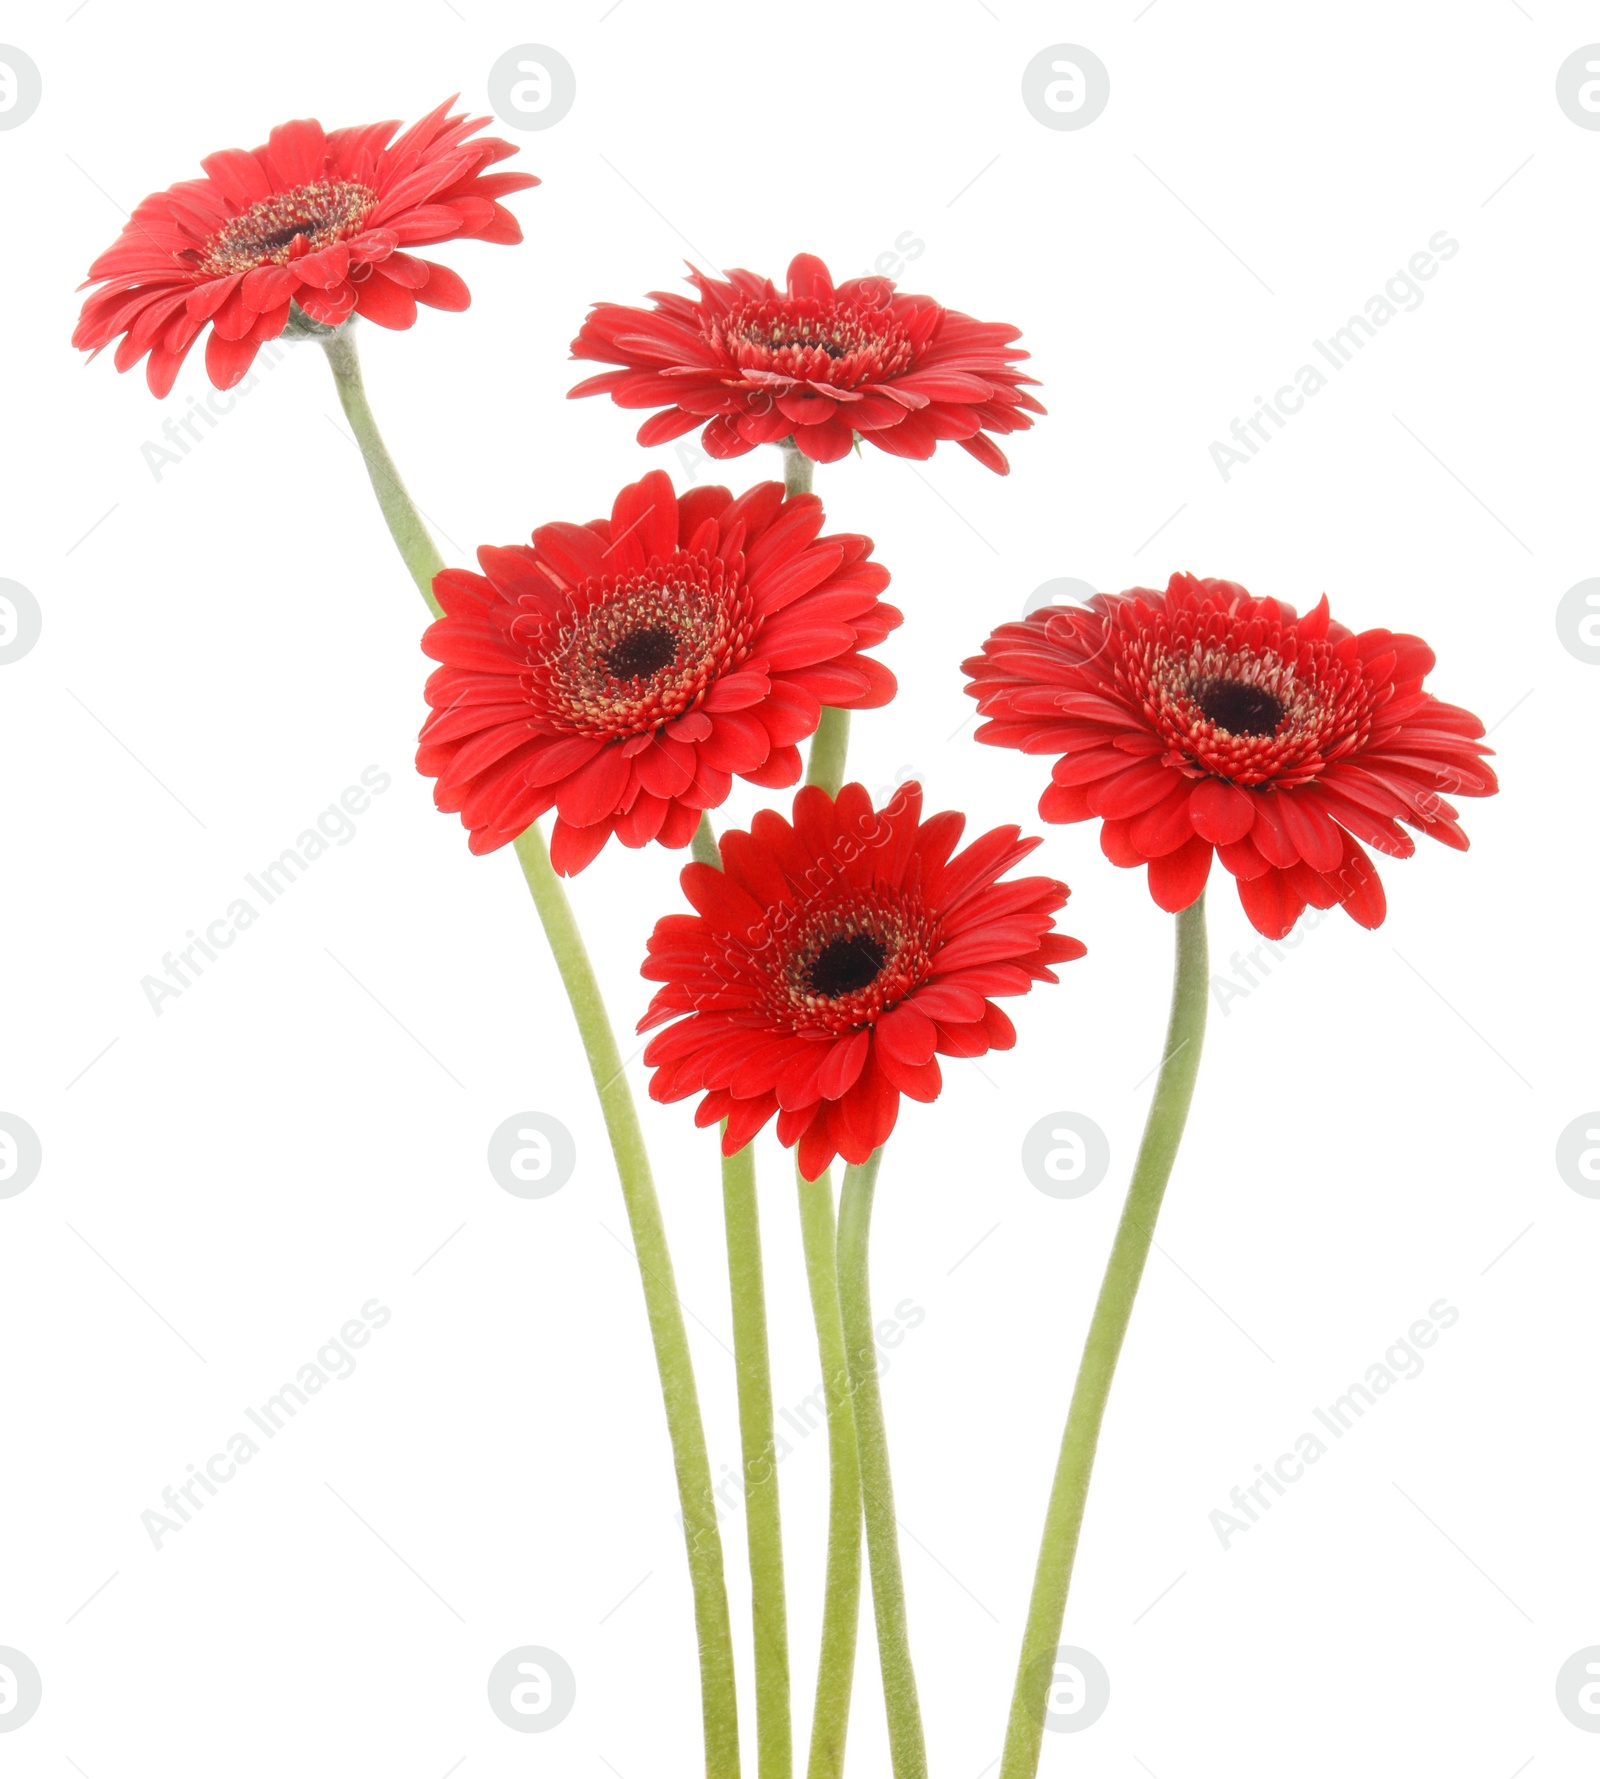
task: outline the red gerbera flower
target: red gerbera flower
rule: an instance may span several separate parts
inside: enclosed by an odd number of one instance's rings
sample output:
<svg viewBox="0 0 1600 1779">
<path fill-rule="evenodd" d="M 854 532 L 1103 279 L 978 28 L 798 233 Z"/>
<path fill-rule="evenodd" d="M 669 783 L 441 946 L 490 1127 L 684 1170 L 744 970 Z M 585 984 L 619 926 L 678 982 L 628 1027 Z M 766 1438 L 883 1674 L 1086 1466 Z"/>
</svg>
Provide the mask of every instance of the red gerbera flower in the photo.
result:
<svg viewBox="0 0 1600 1779">
<path fill-rule="evenodd" d="M 496 200 L 540 182 L 530 174 L 484 172 L 517 148 L 498 138 L 468 139 L 489 120 L 448 115 L 449 101 L 394 139 L 397 121 L 325 131 L 316 120 L 296 120 L 273 128 L 269 142 L 253 151 L 224 150 L 201 161 L 207 177 L 183 182 L 143 200 L 112 247 L 96 260 L 85 283 L 102 285 L 84 303 L 72 344 L 96 354 L 120 334 L 115 367 L 124 372 L 148 354 L 147 383 L 158 398 L 169 393 L 180 365 L 208 321 L 206 368 L 217 388 L 230 389 L 246 375 L 260 346 L 283 332 L 294 302 L 315 323 L 338 326 L 354 311 L 387 328 L 411 327 L 418 303 L 446 310 L 466 309 L 470 292 L 455 272 L 402 250 L 461 237 L 514 245 L 523 238 L 518 222 Z"/>
<path fill-rule="evenodd" d="M 723 1150 L 731 1155 L 776 1115 L 779 1141 L 797 1149 L 801 1171 L 813 1179 L 837 1156 L 863 1163 L 894 1129 L 901 1095 L 930 1102 L 942 1087 L 936 1054 L 971 1058 L 1015 1044 L 1015 1028 L 990 997 L 1026 993 L 1036 981 L 1057 981 L 1049 965 L 1083 956 L 1084 945 L 1054 930 L 1053 913 L 1067 901 L 1067 886 L 1044 877 L 997 881 L 1040 843 L 1011 826 L 996 828 L 952 857 L 966 818 L 951 811 L 921 821 L 922 787 L 910 782 L 877 814 L 861 784 L 845 785 L 836 801 L 812 785 L 795 796 L 792 824 L 772 810 L 756 814 L 750 832 L 731 830 L 722 837 L 723 871 L 693 862 L 680 873 L 683 890 L 698 913 L 664 917 L 654 928 L 642 974 L 661 983 L 639 1030 L 673 1021 L 645 1049 L 653 1098 L 667 1103 L 701 1092 L 697 1125 L 727 1121 Z"/>
<path fill-rule="evenodd" d="M 758 445 L 791 439 L 806 457 L 828 463 L 846 456 L 856 435 L 897 456 L 927 460 L 940 440 L 955 440 L 987 467 L 1004 474 L 1009 463 L 988 434 L 1027 429 L 1043 407 L 1020 386 L 1036 382 L 1013 368 L 1027 354 L 1012 347 L 1020 331 L 1004 324 L 984 324 L 922 296 L 902 294 L 882 276 L 852 279 L 836 287 L 822 260 L 805 253 L 791 261 L 786 291 L 747 271 L 734 270 L 725 282 L 689 268 L 700 299 L 652 292 L 653 309 L 596 304 L 572 346 L 573 357 L 624 366 L 579 383 L 571 396 L 606 393 L 622 408 L 666 408 L 641 425 L 640 444 L 659 445 L 704 424 L 703 448 L 718 460 L 742 455 Z"/>
<path fill-rule="evenodd" d="M 1092 598 L 1087 609 L 1047 609 L 998 629 L 964 668 L 986 722 L 977 738 L 1027 752 L 1060 754 L 1038 808 L 1046 820 L 1065 823 L 1100 817 L 1102 850 L 1117 866 L 1147 865 L 1150 894 L 1168 912 L 1190 906 L 1205 887 L 1214 853 L 1238 881 L 1241 902 L 1254 927 L 1271 940 L 1287 935 L 1306 906 L 1342 906 L 1364 927 L 1380 925 L 1387 907 L 1376 869 L 1361 842 L 1397 858 L 1416 850 L 1401 822 L 1463 851 L 1469 843 L 1444 795 L 1486 796 L 1498 789 L 1477 718 L 1421 689 L 1436 659 L 1423 640 L 1379 629 L 1353 633 L 1330 618 L 1326 597 L 1302 618 L 1283 601 L 1252 597 L 1238 584 L 1177 574 L 1164 594 L 1142 588 Z"/>
<path fill-rule="evenodd" d="M 570 875 L 590 862 L 613 832 L 627 846 L 687 846 L 703 812 L 724 802 L 735 774 L 764 787 L 792 786 L 802 773 L 797 743 L 817 730 L 823 705 L 856 710 L 887 704 L 897 688 L 893 674 L 865 654 L 903 620 L 898 610 L 878 600 L 890 577 L 862 535 L 819 536 L 825 512 L 815 495 L 786 498 L 782 482 L 761 483 L 737 499 L 723 486 L 697 487 L 678 499 L 666 474 L 657 470 L 619 492 L 609 520 L 540 526 L 529 547 L 479 549 L 484 576 L 448 569 L 433 584 L 446 615 L 424 634 L 423 650 L 442 664 L 425 689 L 434 713 L 422 730 L 417 767 L 437 780 L 436 805 L 461 814 L 474 853 L 503 846 L 553 806 L 558 812 L 550 848 L 557 871 Z"/>
</svg>

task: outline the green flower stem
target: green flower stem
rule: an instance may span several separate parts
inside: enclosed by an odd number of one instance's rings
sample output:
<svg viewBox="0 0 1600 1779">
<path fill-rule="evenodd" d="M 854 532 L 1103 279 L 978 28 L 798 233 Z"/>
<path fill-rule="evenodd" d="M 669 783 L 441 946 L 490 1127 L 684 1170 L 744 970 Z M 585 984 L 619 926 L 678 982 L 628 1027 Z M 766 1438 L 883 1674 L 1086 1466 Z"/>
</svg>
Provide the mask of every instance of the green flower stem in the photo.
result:
<svg viewBox="0 0 1600 1779">
<path fill-rule="evenodd" d="M 708 812 L 703 811 L 701 820 L 691 840 L 691 852 L 695 860 L 720 870 L 722 866 L 720 850 Z"/>
<path fill-rule="evenodd" d="M 820 786 L 835 798 L 843 781 L 850 723 L 849 712 L 825 706 L 810 748 L 806 783 Z M 786 441 L 782 446 L 786 497 L 813 492 L 814 462 Z"/>
<path fill-rule="evenodd" d="M 786 1598 L 772 1392 L 753 1146 L 748 1144 L 722 1162 L 724 1213 L 728 1252 L 751 1590 L 756 1685 L 758 1769 L 761 1779 L 791 1779 L 793 1760 Z"/>
<path fill-rule="evenodd" d="M 806 780 L 807 784 L 819 786 L 836 798 L 844 779 L 850 728 L 850 712 L 833 707 L 823 707 L 820 723 L 811 743 Z"/>
<path fill-rule="evenodd" d="M 1038 1767 L 1043 1730 L 1069 1588 L 1100 1430 L 1117 1363 L 1153 1237 L 1156 1221 L 1188 1116 L 1203 1044 L 1208 994 L 1208 950 L 1203 896 L 1176 917 L 1175 968 L 1170 1014 L 1161 1066 L 1126 1200 L 1087 1335 L 1056 1468 L 1020 1656 L 999 1779 L 1033 1779 Z"/>
<path fill-rule="evenodd" d="M 534 824 L 517 839 L 515 847 L 576 1019 L 604 1114 L 632 1232 L 660 1379 L 685 1531 L 699 1650 L 707 1779 L 739 1779 L 740 1767 L 734 1661 L 717 1512 L 692 1362 L 662 1217 L 634 1104 L 603 1000 L 564 888 L 552 868 L 541 831 Z M 317 333 L 330 362 L 343 409 L 356 433 L 379 506 L 402 558 L 434 616 L 443 614 L 432 593 L 432 579 L 445 565 L 381 438 L 362 385 L 354 340 L 348 330 Z"/>
<path fill-rule="evenodd" d="M 880 1148 L 863 1164 L 846 1168 L 839 1212 L 838 1249 L 839 1290 L 858 1443 L 867 1544 L 894 1779 L 927 1779 L 926 1748 L 910 1651 L 886 1433 L 877 1369 L 878 1361 L 869 1287 L 868 1242 L 875 1183 L 882 1156 Z"/>
<path fill-rule="evenodd" d="M 796 1173 L 810 1293 L 823 1374 L 829 1438 L 830 1506 L 823 1623 L 807 1779 L 837 1779 L 843 1769 L 859 1625 L 861 1580 L 861 1466 L 840 1302 L 832 1176 L 829 1169 L 815 1182 L 806 1181 L 796 1165 Z M 810 747 L 806 780 L 836 797 L 843 782 L 850 731 L 850 712 L 825 706 Z M 786 497 L 813 491 L 814 462 L 788 443 L 783 446 Z"/>
<path fill-rule="evenodd" d="M 433 594 L 433 578 L 446 566 L 401 479 L 400 474 L 378 430 L 363 384 L 354 334 L 349 326 L 317 335 L 330 364 L 341 406 L 357 438 L 376 498 L 400 555 L 434 617 L 443 617 L 443 611 Z"/>
<path fill-rule="evenodd" d="M 737 1779 L 740 1769 L 734 1660 L 717 1511 L 691 1356 L 659 1203 L 631 1091 L 597 981 L 562 883 L 552 868 L 542 834 L 535 823 L 514 844 L 577 1022 L 614 1152 L 638 1262 L 661 1384 L 682 1511 L 700 1653 L 707 1779 Z"/>
<path fill-rule="evenodd" d="M 786 498 L 799 494 L 811 493 L 813 489 L 814 460 L 806 456 L 791 443 L 786 441 L 782 444 Z"/>
<path fill-rule="evenodd" d="M 754 1151 L 749 1143 L 721 1161 L 741 1441 L 755 1659 L 758 1771 L 761 1779 L 789 1779 L 794 1765 L 785 1582 L 771 1377 Z M 695 859 L 721 870 L 721 856 L 709 815 L 704 814 L 692 842 Z"/>
<path fill-rule="evenodd" d="M 796 1166 L 796 1175 L 804 1251 L 822 1373 L 828 1428 L 830 1477 L 829 1522 L 823 1621 L 807 1779 L 839 1779 L 843 1772 L 859 1623 L 861 1571 L 861 1474 L 838 1281 L 834 1201 L 831 1169 L 808 1182 Z"/>
</svg>

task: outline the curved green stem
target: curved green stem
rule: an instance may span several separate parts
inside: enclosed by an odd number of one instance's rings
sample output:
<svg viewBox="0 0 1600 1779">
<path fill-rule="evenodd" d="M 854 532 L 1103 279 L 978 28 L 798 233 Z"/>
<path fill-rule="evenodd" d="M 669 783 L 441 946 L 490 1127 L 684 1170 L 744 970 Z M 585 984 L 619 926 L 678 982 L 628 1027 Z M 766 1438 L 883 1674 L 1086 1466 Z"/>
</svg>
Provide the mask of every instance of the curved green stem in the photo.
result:
<svg viewBox="0 0 1600 1779">
<path fill-rule="evenodd" d="M 831 1169 L 810 1182 L 796 1166 L 796 1179 L 804 1250 L 822 1374 L 828 1429 L 830 1477 L 829 1520 L 823 1619 L 807 1779 L 839 1779 L 843 1772 L 859 1624 L 861 1568 L 861 1474 L 838 1282 L 835 1217 Z"/>
<path fill-rule="evenodd" d="M 339 330 L 317 334 L 332 370 L 340 403 L 360 446 L 373 489 L 393 539 L 422 596 L 436 619 L 444 614 L 433 593 L 433 578 L 446 566 L 401 479 L 400 474 L 378 430 L 363 384 L 354 334 L 348 324 Z"/>
<path fill-rule="evenodd" d="M 909 1641 L 885 1423 L 878 1379 L 877 1354 L 870 1299 L 868 1242 L 875 1183 L 882 1156 L 880 1148 L 864 1164 L 847 1167 L 840 1202 L 838 1242 L 839 1289 L 859 1451 L 867 1544 L 894 1779 L 927 1779 L 927 1757 Z"/>
<path fill-rule="evenodd" d="M 1163 1058 L 1126 1200 L 1085 1343 L 1056 1468 L 1020 1656 L 999 1779 L 1032 1779 L 1036 1772 L 1069 1588 L 1099 1435 L 1117 1363 L 1154 1234 L 1155 1224 L 1186 1122 L 1199 1065 L 1207 1012 L 1208 954 L 1203 896 L 1176 917 L 1174 984 Z"/>
<path fill-rule="evenodd" d="M 632 1096 L 595 975 L 562 884 L 551 866 L 542 834 L 535 824 L 517 839 L 515 847 L 577 1022 L 604 1115 L 632 1232 L 661 1386 L 685 1532 L 698 1636 L 707 1779 L 738 1779 L 740 1768 L 734 1662 L 717 1513 L 692 1361 L 658 1200 Z M 354 340 L 348 329 L 327 333 L 308 323 L 327 353 L 343 408 L 356 434 L 376 497 L 395 544 L 432 613 L 442 616 L 431 585 L 444 563 L 380 436 L 362 385 Z"/>
<path fill-rule="evenodd" d="M 751 1591 L 756 1688 L 758 1768 L 760 1779 L 791 1779 L 793 1757 L 786 1597 L 770 1363 L 754 1152 L 750 1144 L 722 1160 L 723 1201 L 729 1271 Z M 709 814 L 704 813 L 691 843 L 696 860 L 721 870 L 721 855 Z"/>
<path fill-rule="evenodd" d="M 837 1779 L 842 1772 L 851 1701 L 860 1611 L 861 1573 L 861 1467 L 839 1295 L 835 1220 L 831 1169 L 814 1182 L 806 1180 L 795 1166 L 807 1270 L 828 1417 L 830 1497 L 823 1622 L 807 1779 Z M 806 781 L 836 797 L 843 782 L 850 731 L 849 711 L 824 706 L 809 752 Z M 783 445 L 785 497 L 813 492 L 814 462 L 788 442 Z"/>
<path fill-rule="evenodd" d="M 576 1018 L 614 1152 L 636 1254 L 660 1378 L 682 1510 L 700 1652 L 707 1773 L 710 1779 L 738 1779 L 739 1757 L 734 1662 L 720 1538 L 708 1456 L 689 1346 L 659 1203 L 631 1091 L 597 981 L 561 881 L 552 868 L 542 834 L 534 824 L 514 844 Z"/>
<path fill-rule="evenodd" d="M 751 1589 L 756 1688 L 758 1768 L 761 1779 L 790 1779 L 793 1763 L 786 1597 L 772 1392 L 753 1146 L 747 1145 L 721 1161 L 728 1255 Z"/>
</svg>

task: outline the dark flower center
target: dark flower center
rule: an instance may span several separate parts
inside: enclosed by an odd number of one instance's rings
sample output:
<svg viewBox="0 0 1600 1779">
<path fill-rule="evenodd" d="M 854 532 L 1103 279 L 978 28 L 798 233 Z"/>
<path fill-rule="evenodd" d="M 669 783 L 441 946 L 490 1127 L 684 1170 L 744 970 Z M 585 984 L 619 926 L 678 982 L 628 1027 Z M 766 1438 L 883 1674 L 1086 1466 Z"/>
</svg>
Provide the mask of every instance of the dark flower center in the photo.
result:
<svg viewBox="0 0 1600 1779">
<path fill-rule="evenodd" d="M 563 589 L 555 614 L 545 602 L 529 603 L 511 625 L 511 639 L 527 650 L 527 690 L 538 719 L 552 731 L 609 738 L 640 735 L 678 719 L 698 705 L 713 682 L 746 660 L 755 623 L 750 599 L 737 570 L 710 556 L 677 551 L 624 575 L 602 574 Z"/>
<path fill-rule="evenodd" d="M 379 200 L 375 191 L 355 182 L 320 180 L 257 201 L 218 229 L 198 256 L 199 269 L 214 277 L 235 274 L 266 265 L 287 263 L 295 237 L 304 235 L 308 250 L 313 252 L 358 233 Z"/>
<path fill-rule="evenodd" d="M 765 941 L 753 951 L 744 948 L 741 967 L 763 985 L 763 1000 L 770 1017 L 787 1031 L 836 1036 L 870 1027 L 926 979 L 939 943 L 939 922 L 924 907 L 916 888 L 850 881 L 872 862 L 855 853 L 848 863 L 829 853 L 803 871 L 810 893 L 798 908 L 782 905 L 767 910 L 768 931 Z M 883 824 L 882 834 L 861 836 L 861 850 L 891 848 L 894 830 Z"/>
<path fill-rule="evenodd" d="M 1233 735 L 1252 736 L 1270 736 L 1275 733 L 1285 713 L 1286 706 L 1273 693 L 1260 686 L 1240 681 L 1218 680 L 1205 685 L 1198 693 L 1196 702 L 1205 715 L 1216 727 Z"/>
<path fill-rule="evenodd" d="M 606 649 L 602 658 L 611 675 L 619 681 L 650 677 L 675 661 L 678 651 L 678 636 L 667 625 L 652 625 L 632 631 Z"/>
<path fill-rule="evenodd" d="M 288 247 L 296 236 L 304 233 L 309 241 L 317 231 L 317 225 L 309 219 L 300 219 L 262 236 L 257 244 L 261 252 L 269 257 L 280 249 Z"/>
<path fill-rule="evenodd" d="M 798 334 L 791 334 L 786 337 L 769 339 L 758 333 L 747 335 L 755 344 L 769 346 L 773 349 L 820 350 L 831 359 L 838 359 L 845 356 L 848 348 L 834 339 L 808 337 Z"/>
<path fill-rule="evenodd" d="M 887 954 L 884 946 L 869 933 L 862 932 L 836 938 L 825 945 L 813 961 L 807 974 L 807 985 L 811 992 L 832 999 L 858 991 L 873 983 L 883 965 Z"/>
<path fill-rule="evenodd" d="M 1307 645 L 1281 620 L 1218 612 L 1199 613 L 1180 608 L 1169 631 L 1135 641 L 1114 671 L 1140 698 L 1171 752 L 1170 764 L 1186 761 L 1201 773 L 1247 787 L 1301 782 L 1366 734 L 1366 716 L 1350 694 L 1359 683 L 1359 663 L 1343 663 L 1324 640 Z"/>
</svg>

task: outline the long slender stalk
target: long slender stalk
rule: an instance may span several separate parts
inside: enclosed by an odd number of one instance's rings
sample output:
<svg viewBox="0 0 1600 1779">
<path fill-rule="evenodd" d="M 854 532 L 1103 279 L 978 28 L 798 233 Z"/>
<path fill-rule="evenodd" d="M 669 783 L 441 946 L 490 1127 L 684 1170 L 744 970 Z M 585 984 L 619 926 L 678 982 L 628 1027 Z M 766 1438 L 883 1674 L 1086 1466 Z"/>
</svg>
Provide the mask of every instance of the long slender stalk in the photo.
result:
<svg viewBox="0 0 1600 1779">
<path fill-rule="evenodd" d="M 846 1343 L 839 1294 L 832 1173 L 827 1169 L 814 1181 L 807 1181 L 796 1165 L 796 1175 L 804 1251 L 820 1361 L 827 1418 L 830 1474 L 829 1521 L 822 1631 L 807 1775 L 807 1779 L 839 1779 L 843 1772 L 858 1637 L 861 1581 L 861 1476 Z"/>
<path fill-rule="evenodd" d="M 840 1201 L 838 1243 L 839 1290 L 857 1432 L 867 1544 L 894 1779 L 927 1779 L 927 1758 L 915 1677 L 911 1658 L 886 1431 L 877 1371 L 877 1355 L 870 1297 L 868 1243 L 875 1183 L 883 1152 L 879 1148 L 864 1164 L 847 1167 Z"/>
<path fill-rule="evenodd" d="M 771 1376 L 754 1149 L 748 1144 L 721 1162 L 751 1587 L 756 1694 L 758 1770 L 761 1779 L 790 1779 L 794 1767 L 786 1597 Z M 721 870 L 721 857 L 710 818 L 704 814 L 692 842 L 695 859 Z"/>
<path fill-rule="evenodd" d="M 534 824 L 514 844 L 577 1022 L 604 1115 L 629 1217 L 661 1386 L 685 1532 L 698 1638 L 707 1779 L 739 1779 L 740 1767 L 734 1661 L 717 1513 L 692 1361 L 658 1199 L 636 1111 L 601 993 L 563 886 L 551 866 L 542 834 Z M 378 503 L 396 546 L 432 613 L 442 616 L 431 582 L 444 563 L 380 435 L 362 384 L 354 340 L 348 329 L 330 333 L 310 327 L 326 350 L 342 406 L 355 432 Z"/>
<path fill-rule="evenodd" d="M 819 725 L 810 746 L 806 783 L 820 786 L 835 797 L 843 781 L 850 726 L 850 712 L 832 707 L 824 707 Z M 783 447 L 786 496 L 812 492 L 814 463 L 786 442 Z"/>
<path fill-rule="evenodd" d="M 830 1477 L 829 1521 L 823 1617 L 807 1779 L 838 1779 L 843 1771 L 860 1618 L 862 1500 L 860 1460 L 839 1292 L 836 1229 L 831 1168 L 811 1182 L 795 1166 L 809 1287 L 827 1410 Z M 825 706 L 810 747 L 806 780 L 836 797 L 843 782 L 850 732 L 850 712 Z M 786 496 L 812 492 L 814 464 L 790 444 L 783 446 Z"/>
<path fill-rule="evenodd" d="M 789 1779 L 793 1769 L 790 1679 L 785 1582 L 772 1391 L 753 1145 L 748 1144 L 721 1162 L 728 1252 L 751 1590 L 756 1686 L 758 1769 L 761 1779 Z"/>
<path fill-rule="evenodd" d="M 631 1091 L 597 981 L 561 881 L 552 868 L 542 834 L 535 823 L 513 843 L 572 1006 L 599 1097 L 618 1170 L 637 1257 L 660 1378 L 682 1510 L 700 1652 L 707 1773 L 710 1779 L 736 1779 L 740 1771 L 733 1653 L 720 1538 L 708 1456 L 689 1346 L 659 1203 Z"/>
<path fill-rule="evenodd" d="M 380 434 L 365 391 L 352 325 L 337 330 L 317 334 L 330 364 L 341 406 L 356 436 L 378 504 L 403 560 L 435 618 L 444 616 L 432 590 L 433 577 L 446 566 L 408 492 Z"/>
<path fill-rule="evenodd" d="M 1098 1440 L 1113 1378 L 1154 1234 L 1155 1225 L 1186 1122 L 1198 1070 L 1206 1020 L 1208 985 L 1208 950 L 1203 896 L 1176 917 L 1174 982 L 1163 1058 L 1125 1203 L 1085 1343 L 1056 1468 L 1020 1655 L 999 1779 L 1031 1779 L 1036 1774 L 1060 1636 Z"/>
</svg>

